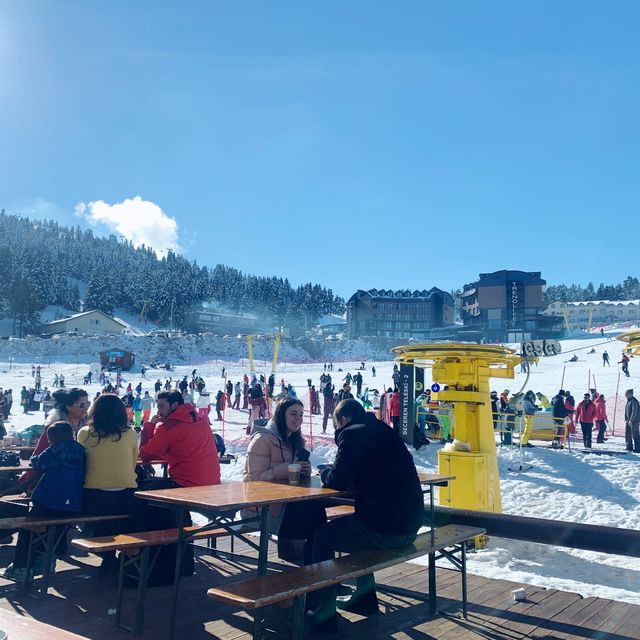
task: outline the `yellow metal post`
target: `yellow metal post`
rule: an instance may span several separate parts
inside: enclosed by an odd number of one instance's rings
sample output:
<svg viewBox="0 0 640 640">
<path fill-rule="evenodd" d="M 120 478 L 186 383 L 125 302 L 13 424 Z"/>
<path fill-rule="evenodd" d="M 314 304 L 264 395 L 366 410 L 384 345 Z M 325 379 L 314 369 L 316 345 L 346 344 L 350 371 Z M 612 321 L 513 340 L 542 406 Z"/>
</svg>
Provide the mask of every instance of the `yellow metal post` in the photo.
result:
<svg viewBox="0 0 640 640">
<path fill-rule="evenodd" d="M 253 335 L 246 335 L 248 351 L 249 365 L 249 371 L 254 374 L 254 365 L 253 342 Z"/>
<path fill-rule="evenodd" d="M 280 343 L 282 335 L 283 334 L 277 333 L 274 339 L 274 347 L 271 373 L 274 374 L 276 373 L 278 357 Z"/>
</svg>

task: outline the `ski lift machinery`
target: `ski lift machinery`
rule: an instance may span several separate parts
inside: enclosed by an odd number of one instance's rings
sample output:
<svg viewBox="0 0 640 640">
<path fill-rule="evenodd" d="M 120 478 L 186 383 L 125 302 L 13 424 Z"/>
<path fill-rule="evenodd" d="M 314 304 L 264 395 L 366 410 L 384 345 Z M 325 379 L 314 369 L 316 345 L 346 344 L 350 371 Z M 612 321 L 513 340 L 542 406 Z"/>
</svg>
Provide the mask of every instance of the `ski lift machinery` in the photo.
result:
<svg viewBox="0 0 640 640">
<path fill-rule="evenodd" d="M 617 340 L 624 342 L 628 345 L 624 350 L 636 356 L 640 356 L 640 329 L 636 329 L 623 333 L 617 336 Z"/>
<path fill-rule="evenodd" d="M 541 356 L 559 355 L 562 346 L 555 340 L 530 340 L 521 343 L 519 355 L 515 350 L 499 345 L 459 343 L 413 344 L 395 347 L 392 351 L 401 367 L 401 385 L 405 382 L 414 388 L 416 368 L 432 368 L 432 386 L 438 400 L 452 405 L 452 426 L 454 437 L 452 445 L 440 450 L 438 456 L 438 473 L 454 476 L 455 480 L 439 490 L 439 505 L 457 508 L 501 513 L 502 509 L 496 450 L 491 405 L 489 379 L 494 378 L 515 379 L 515 369 L 522 361 L 535 362 Z M 410 402 L 406 415 L 414 416 L 412 393 L 405 393 Z"/>
</svg>

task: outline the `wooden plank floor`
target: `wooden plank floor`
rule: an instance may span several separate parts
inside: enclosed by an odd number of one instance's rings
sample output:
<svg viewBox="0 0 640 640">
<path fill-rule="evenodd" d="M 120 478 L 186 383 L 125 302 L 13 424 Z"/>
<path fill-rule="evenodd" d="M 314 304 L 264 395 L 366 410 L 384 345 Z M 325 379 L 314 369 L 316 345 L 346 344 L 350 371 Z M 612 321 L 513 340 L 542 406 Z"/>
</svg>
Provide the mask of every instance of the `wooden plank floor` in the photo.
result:
<svg viewBox="0 0 640 640">
<path fill-rule="evenodd" d="M 596 598 L 583 598 L 573 593 L 527 586 L 528 600 L 516 603 L 511 600 L 511 590 L 524 585 L 469 575 L 469 619 L 464 621 L 461 614 L 459 573 L 442 567 L 438 572 L 438 608 L 442 615 L 427 619 L 427 603 L 415 597 L 384 592 L 384 584 L 426 594 L 426 567 L 407 563 L 377 574 L 380 591 L 381 614 L 367 619 L 354 614 L 341 614 L 338 635 L 354 640 L 390 638 L 401 640 L 467 640 L 478 638 L 489 640 L 517 640 L 523 638 L 535 640 L 638 640 L 640 636 L 640 606 Z M 136 637 L 116 627 L 110 611 L 116 604 L 116 578 L 97 578 L 96 558 L 89 556 L 74 556 L 69 563 L 60 563 L 48 598 L 41 600 L 19 590 L 13 583 L 0 579 L 0 607 L 12 610 L 94 640 L 128 640 Z M 252 570 L 255 566 L 251 560 L 215 558 L 205 551 L 198 554 L 195 577 L 182 579 L 176 638 L 212 640 L 251 640 L 251 617 L 245 613 L 209 600 L 205 595 L 208 587 Z M 160 640 L 166 639 L 170 597 L 170 588 L 149 589 L 144 640 Z M 272 638 L 288 638 L 288 610 L 274 610 L 270 624 Z M 125 620 L 132 621 L 135 590 L 127 590 Z M 0 547 L 0 567 L 10 563 L 13 547 Z M 308 640 L 320 640 L 329 636 L 309 633 Z M 250 554 L 245 545 L 238 545 L 237 551 Z M 272 551 L 270 559 L 274 566 L 279 562 Z M 219 548 L 227 549 L 228 541 L 222 541 Z"/>
</svg>

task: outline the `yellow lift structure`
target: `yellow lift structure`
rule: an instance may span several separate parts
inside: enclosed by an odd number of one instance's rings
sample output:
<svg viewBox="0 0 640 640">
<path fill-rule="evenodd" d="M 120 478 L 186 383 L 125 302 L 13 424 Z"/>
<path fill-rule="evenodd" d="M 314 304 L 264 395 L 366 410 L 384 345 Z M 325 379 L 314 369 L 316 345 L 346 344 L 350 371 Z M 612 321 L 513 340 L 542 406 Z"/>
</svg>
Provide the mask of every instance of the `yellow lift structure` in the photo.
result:
<svg viewBox="0 0 640 640">
<path fill-rule="evenodd" d="M 437 396 L 439 401 L 449 403 L 453 406 L 452 427 L 455 440 L 449 451 L 439 450 L 438 464 L 440 474 L 455 476 L 455 480 L 439 491 L 439 503 L 444 506 L 500 513 L 502 508 L 490 395 L 489 378 L 514 379 L 515 367 L 520 364 L 522 358 L 513 350 L 500 345 L 485 345 L 454 343 L 435 344 L 412 344 L 393 348 L 397 362 L 423 368 L 432 367 L 432 380 L 440 386 Z"/>
<path fill-rule="evenodd" d="M 624 350 L 636 356 L 640 356 L 640 329 L 636 329 L 623 333 L 617 336 L 617 340 L 627 343 L 628 347 Z"/>
<path fill-rule="evenodd" d="M 264 336 L 274 336 L 274 348 L 273 353 L 271 373 L 275 374 L 277 367 L 279 348 L 282 336 L 282 333 L 278 333 L 258 334 Z M 256 336 L 256 334 L 246 336 L 248 351 L 249 365 L 249 369 L 252 374 L 255 374 L 253 347 L 253 340 Z"/>
</svg>

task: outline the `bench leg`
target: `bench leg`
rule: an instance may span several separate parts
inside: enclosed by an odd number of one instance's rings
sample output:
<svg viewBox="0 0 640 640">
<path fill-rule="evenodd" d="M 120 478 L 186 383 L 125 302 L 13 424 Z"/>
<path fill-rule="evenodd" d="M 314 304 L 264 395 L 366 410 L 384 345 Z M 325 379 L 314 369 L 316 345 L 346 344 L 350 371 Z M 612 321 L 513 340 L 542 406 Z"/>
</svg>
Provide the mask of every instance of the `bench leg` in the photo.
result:
<svg viewBox="0 0 640 640">
<path fill-rule="evenodd" d="M 149 568 L 149 560 L 150 548 L 146 546 L 141 553 L 139 576 L 136 609 L 134 632 L 135 635 L 141 635 L 143 630 L 144 620 L 144 610 Z"/>
<path fill-rule="evenodd" d="M 121 551 L 119 561 L 119 568 L 118 589 L 116 606 L 116 610 L 115 621 L 117 626 L 121 625 L 122 604 L 124 588 L 125 562 L 125 553 Z"/>
<path fill-rule="evenodd" d="M 306 594 L 294 597 L 294 601 L 292 615 L 292 640 L 303 640 L 304 630 L 305 610 Z"/>
<path fill-rule="evenodd" d="M 434 617 L 436 613 L 436 561 L 435 552 L 428 555 L 428 579 L 429 601 L 429 616 Z"/>
<path fill-rule="evenodd" d="M 258 555 L 258 564 L 257 571 L 258 575 L 266 575 L 267 571 L 269 535 L 268 528 L 268 524 L 270 509 L 269 505 L 266 505 L 261 508 L 260 521 L 260 535 Z"/>
</svg>

